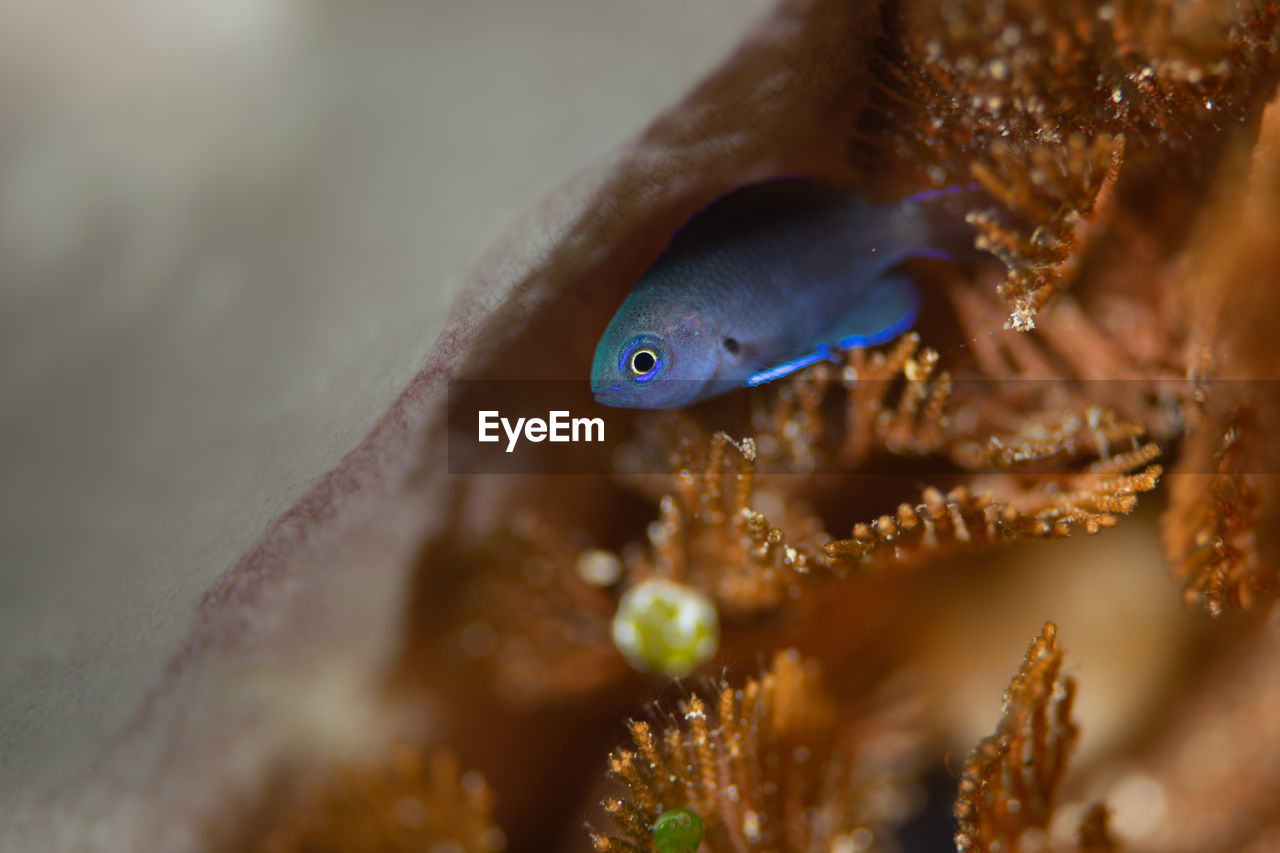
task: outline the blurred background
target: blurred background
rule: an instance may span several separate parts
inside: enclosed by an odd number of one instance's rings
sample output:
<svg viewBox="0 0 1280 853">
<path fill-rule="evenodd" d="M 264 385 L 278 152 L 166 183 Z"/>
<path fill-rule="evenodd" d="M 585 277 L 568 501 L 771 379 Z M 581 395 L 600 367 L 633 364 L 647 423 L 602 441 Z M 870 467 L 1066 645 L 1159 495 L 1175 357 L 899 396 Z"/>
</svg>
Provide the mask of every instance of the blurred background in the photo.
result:
<svg viewBox="0 0 1280 853">
<path fill-rule="evenodd" d="M 416 371 L 443 325 L 449 303 L 488 245 L 551 190 L 631 136 L 723 58 L 765 7 L 765 0 L 472 2 L 369 0 L 356 4 L 286 0 L 203 0 L 52 4 L 0 1 L 0 688 L 0 805 L 19 806 L 82 768 L 122 729 L 187 634 L 201 593 L 286 508 L 360 440 Z"/>
</svg>

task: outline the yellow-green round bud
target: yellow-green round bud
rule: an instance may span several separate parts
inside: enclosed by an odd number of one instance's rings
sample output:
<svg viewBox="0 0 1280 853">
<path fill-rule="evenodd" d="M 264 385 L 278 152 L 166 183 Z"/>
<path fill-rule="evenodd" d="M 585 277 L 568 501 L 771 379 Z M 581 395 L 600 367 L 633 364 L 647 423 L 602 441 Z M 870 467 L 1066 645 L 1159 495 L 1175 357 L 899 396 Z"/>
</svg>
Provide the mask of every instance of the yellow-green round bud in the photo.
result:
<svg viewBox="0 0 1280 853">
<path fill-rule="evenodd" d="M 713 603 L 698 590 L 666 579 L 652 578 L 633 587 L 623 595 L 612 623 L 612 635 L 616 646 L 632 666 L 639 670 L 657 672 L 676 677 L 687 675 L 712 657 L 717 649 L 719 636 L 718 617 Z"/>
</svg>

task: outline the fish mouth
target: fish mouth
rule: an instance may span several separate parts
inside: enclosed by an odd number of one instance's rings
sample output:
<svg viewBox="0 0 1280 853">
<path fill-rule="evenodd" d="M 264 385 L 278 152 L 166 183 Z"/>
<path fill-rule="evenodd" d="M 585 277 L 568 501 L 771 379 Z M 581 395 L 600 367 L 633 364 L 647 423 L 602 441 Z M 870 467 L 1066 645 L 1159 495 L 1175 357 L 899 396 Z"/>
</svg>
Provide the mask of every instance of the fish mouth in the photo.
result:
<svg viewBox="0 0 1280 853">
<path fill-rule="evenodd" d="M 599 404 L 615 408 L 646 408 L 644 398 L 636 394 L 634 389 L 621 382 L 606 381 L 592 382 L 592 390 L 595 401 Z"/>
<path fill-rule="evenodd" d="M 608 389 L 594 389 L 594 398 L 597 403 L 612 407 L 634 407 L 634 403 L 630 396 L 621 392 L 621 388 L 616 387 Z"/>
</svg>

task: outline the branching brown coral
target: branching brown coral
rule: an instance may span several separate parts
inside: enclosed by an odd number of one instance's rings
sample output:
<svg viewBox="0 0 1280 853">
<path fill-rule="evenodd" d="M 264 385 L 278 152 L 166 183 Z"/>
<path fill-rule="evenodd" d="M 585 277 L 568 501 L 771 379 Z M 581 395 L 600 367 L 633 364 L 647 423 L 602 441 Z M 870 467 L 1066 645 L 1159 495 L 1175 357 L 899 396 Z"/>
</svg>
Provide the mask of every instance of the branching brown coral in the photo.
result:
<svg viewBox="0 0 1280 853">
<path fill-rule="evenodd" d="M 1210 459 L 1204 459 L 1199 452 L 1207 443 L 1205 435 L 1190 452 L 1197 456 L 1188 458 L 1187 463 L 1203 462 L 1212 466 L 1211 472 L 1175 477 L 1171 489 L 1173 505 L 1166 521 L 1166 544 L 1177 576 L 1185 581 L 1184 596 L 1188 604 L 1201 604 L 1211 615 L 1219 615 L 1227 607 L 1248 607 L 1258 595 L 1274 587 L 1276 579 L 1274 571 L 1268 572 L 1262 564 L 1257 551 L 1257 527 L 1259 520 L 1258 485 L 1254 476 L 1246 470 L 1250 457 L 1239 448 L 1237 426 L 1232 425 L 1221 435 L 1220 446 Z"/>
<path fill-rule="evenodd" d="M 1124 2 L 1045 5 L 1024 0 L 1009 3 L 907 4 L 887 19 L 881 62 L 874 68 L 880 90 L 871 110 L 863 117 L 855 159 L 882 171 L 885 159 L 898 156 L 924 170 L 921 182 L 934 185 L 978 181 L 999 204 L 972 214 L 982 246 L 1004 260 L 1009 274 L 998 291 L 1012 310 L 1007 325 L 1024 331 L 1035 327 L 1035 317 L 1054 292 L 1071 283 L 1082 249 L 1104 219 L 1126 154 L 1190 147 L 1221 124 L 1220 116 L 1237 116 L 1250 106 L 1258 82 L 1273 61 L 1280 12 L 1274 2 L 1205 5 L 1194 15 L 1176 16 L 1168 6 Z"/>
<path fill-rule="evenodd" d="M 907 816 L 905 792 L 919 744 L 905 705 L 888 704 L 863 715 L 841 713 L 821 688 L 816 663 L 791 650 L 777 653 L 768 672 L 736 689 L 725 684 L 710 702 L 694 696 L 681 704 L 681 719 L 658 726 L 634 720 L 630 726 L 634 749 L 617 749 L 609 756 L 609 775 L 624 786 L 627 796 L 609 798 L 601 805 L 617 827 L 618 836 L 591 830 L 594 848 L 602 853 L 656 850 L 650 833 L 660 814 L 672 808 L 689 808 L 700 817 L 706 833 L 700 850 L 712 853 L 755 851 L 811 851 L 839 849 L 856 832 L 866 842 Z"/>
<path fill-rule="evenodd" d="M 1104 382 L 1080 386 L 1067 381 L 1050 381 L 1049 353 L 1040 354 L 1039 366 L 1030 365 L 1037 357 L 1033 338 L 1015 337 L 1010 343 L 1031 376 L 1023 381 L 976 379 L 954 380 L 949 370 L 939 370 L 939 353 L 921 346 L 919 335 L 910 332 L 886 349 L 849 350 L 842 371 L 823 364 L 800 374 L 757 412 L 752 423 L 769 430 L 757 440 L 764 461 L 789 472 L 805 472 L 817 464 L 830 471 L 834 462 L 843 470 L 855 470 L 878 450 L 897 456 L 945 456 L 964 470 L 1003 469 L 1033 460 L 1067 468 L 1088 453 L 1101 460 L 1137 450 L 1149 461 L 1159 453 L 1155 445 L 1138 441 L 1150 430 L 1145 423 L 1124 418 L 1093 398 L 1113 396 Z M 823 402 L 836 389 L 844 389 L 842 435 L 837 453 L 824 452 L 828 428 Z M 1130 384 L 1125 391 L 1144 390 L 1148 386 Z M 1163 377 L 1156 377 L 1149 386 L 1155 391 Z"/>
<path fill-rule="evenodd" d="M 844 437 L 839 454 L 840 463 L 851 468 L 865 458 L 875 443 L 894 455 L 925 455 L 939 451 L 947 443 L 951 426 L 946 408 L 952 392 L 951 376 L 946 370 L 938 371 L 939 355 L 930 349 L 919 350 L 919 336 L 913 333 L 905 336 L 887 352 L 856 350 L 850 351 L 841 379 L 848 393 L 844 408 Z M 885 394 L 899 376 L 903 382 L 895 404 Z"/>
<path fill-rule="evenodd" d="M 826 458 L 817 446 L 825 432 L 820 403 L 830 389 L 846 386 L 845 435 L 839 444 L 841 457 L 860 461 L 874 444 L 898 454 L 946 453 L 958 466 L 972 470 L 1013 470 L 1030 461 L 1050 464 L 1018 477 L 988 473 L 974 480 L 981 488 L 926 489 L 919 504 L 900 504 L 894 513 L 854 527 L 851 537 L 835 540 L 804 516 L 786 533 L 750 505 L 756 481 L 756 442 L 741 444 L 743 459 L 736 469 L 726 468 L 727 435 L 711 437 L 706 462 L 700 465 L 688 454 L 679 474 L 677 495 L 663 500 L 662 526 L 654 542 L 655 571 L 711 585 L 697 575 L 710 569 L 728 582 L 715 597 L 733 609 L 779 602 L 789 573 L 803 575 L 819 568 L 842 572 L 931 559 L 948 546 L 979 547 L 1027 538 L 1066 536 L 1074 525 L 1093 533 L 1133 510 L 1137 493 L 1153 489 L 1162 469 L 1149 463 L 1160 453 L 1156 444 L 1139 442 L 1143 428 L 1096 407 L 1027 416 L 1001 410 L 999 404 L 955 417 L 948 412 L 951 383 L 947 374 L 931 377 L 937 356 L 927 350 L 917 355 L 918 337 L 907 336 L 887 353 L 852 352 L 840 383 L 833 382 L 827 367 L 808 372 L 793 388 L 781 391 L 770 421 L 777 430 L 769 446 L 785 448 L 782 460 Z M 767 595 L 753 601 L 725 594 L 724 589 L 767 589 Z M 1018 425 L 1009 434 L 986 434 L 992 419 Z M 903 378 L 894 403 L 889 396 L 895 374 Z M 738 573 L 746 566 L 748 586 Z"/>
<path fill-rule="evenodd" d="M 1099 309 L 1097 297 L 1084 304 L 1071 293 L 1060 293 L 1042 315 L 1035 331 L 1027 334 L 992 333 L 1003 322 L 1004 308 L 998 297 L 975 286 L 956 282 L 947 287 L 948 298 L 969 341 L 974 374 L 955 381 L 960 394 L 975 384 L 989 406 L 1001 401 L 1009 416 L 1000 426 L 1007 430 L 1017 423 L 1017 414 L 1090 407 L 1110 410 L 1116 417 L 1138 422 L 1155 440 L 1172 441 L 1183 432 L 1187 407 L 1194 404 L 1196 389 L 1187 381 L 1176 324 L 1156 310 L 1168 310 L 1163 302 L 1151 307 L 1136 295 L 1105 291 Z M 1099 324 L 1102 320 L 1122 327 L 1109 329 Z"/>
<path fill-rule="evenodd" d="M 1271 534 L 1277 514 L 1275 431 L 1280 421 L 1280 397 L 1277 393 L 1272 314 L 1278 306 L 1273 275 L 1280 261 L 1280 243 L 1274 226 L 1280 216 L 1280 101 L 1272 101 L 1263 118 L 1260 143 L 1249 159 L 1238 157 L 1223 181 L 1223 197 L 1207 217 L 1198 240 L 1189 249 L 1188 297 L 1196 307 L 1195 322 L 1188 345 L 1188 364 L 1200 383 L 1203 405 L 1191 411 L 1189 437 L 1171 489 L 1171 506 L 1164 524 L 1165 548 L 1176 575 L 1185 580 L 1185 596 L 1216 616 L 1228 607 L 1248 607 L 1261 593 L 1274 593 L 1280 578 L 1275 568 L 1276 545 Z"/>
<path fill-rule="evenodd" d="M 505 848 L 505 835 L 490 820 L 494 796 L 479 773 L 460 774 L 457 760 L 447 752 L 422 753 L 406 747 L 397 750 L 385 766 L 357 767 L 338 770 L 324 780 L 312 783 L 292 807 L 281 815 L 277 826 L 268 832 L 261 848 L 266 853 L 321 853 L 357 850 L 384 853 L 432 850 L 459 853 L 494 853 Z"/>
<path fill-rule="evenodd" d="M 674 475 L 674 493 L 662 499 L 660 516 L 650 533 L 651 555 L 633 560 L 628 573 L 640 577 L 657 573 L 705 588 L 728 614 L 743 614 L 778 606 L 787 596 L 787 589 L 811 569 L 812 550 L 787 544 L 783 531 L 771 526 L 766 516 L 750 508 L 756 483 L 756 444 L 751 438 L 736 444 L 720 431 L 710 437 L 708 450 L 701 462 L 693 458 Z M 786 512 L 798 524 L 791 536 L 811 540 L 820 533 L 817 519 L 804 513 L 801 504 L 790 505 Z M 728 456 L 731 447 L 739 457 L 735 464 Z"/>
<path fill-rule="evenodd" d="M 943 545 L 967 548 L 981 548 L 1025 539 L 1067 536 L 1076 525 L 1093 534 L 1116 523 L 1116 515 L 1129 513 L 1136 504 L 1136 493 L 1153 489 L 1159 474 L 1159 465 L 1135 473 L 1106 477 L 1070 478 L 1068 487 L 1060 491 L 1047 488 L 1027 491 L 1019 499 L 1022 509 L 1013 502 L 995 501 L 988 492 L 973 493 L 961 486 L 944 495 L 936 490 L 925 490 L 921 505 L 900 504 L 895 515 L 884 515 L 869 524 L 855 525 L 851 538 L 832 541 L 823 548 L 826 560 L 839 571 L 864 570 L 891 563 L 914 561 Z"/>
<path fill-rule="evenodd" d="M 1072 282 L 1083 249 L 1098 229 L 1097 210 L 1106 204 L 1123 160 L 1124 137 L 1105 134 L 1089 141 L 1075 132 L 1061 145 L 1032 145 L 1017 153 L 1005 142 L 993 142 L 990 151 L 991 165 L 975 162 L 972 166 L 974 177 L 1004 208 L 971 212 L 969 220 L 978 231 L 977 247 L 995 255 L 1006 265 L 1008 275 L 996 292 L 1014 309 L 1004 327 L 1024 332 L 1036 327 L 1035 317 L 1057 290 Z M 1015 221 L 1034 225 L 1010 225 L 1008 218 L 1011 213 Z"/>
<path fill-rule="evenodd" d="M 1003 851 L 1013 853 L 1021 848 L 1021 838 L 1029 831 L 1046 829 L 1052 814 L 1054 796 L 1064 773 L 1067 758 L 1079 734 L 1071 718 L 1076 683 L 1071 679 L 1061 677 L 1062 653 L 1058 647 L 1056 625 L 1047 622 L 1029 648 L 1023 663 L 1005 694 L 1003 716 L 994 734 L 984 739 L 971 754 L 964 767 L 954 814 L 959 825 L 955 838 L 957 851 Z M 1090 830 L 1090 839 L 1099 837 L 1098 831 Z"/>
</svg>

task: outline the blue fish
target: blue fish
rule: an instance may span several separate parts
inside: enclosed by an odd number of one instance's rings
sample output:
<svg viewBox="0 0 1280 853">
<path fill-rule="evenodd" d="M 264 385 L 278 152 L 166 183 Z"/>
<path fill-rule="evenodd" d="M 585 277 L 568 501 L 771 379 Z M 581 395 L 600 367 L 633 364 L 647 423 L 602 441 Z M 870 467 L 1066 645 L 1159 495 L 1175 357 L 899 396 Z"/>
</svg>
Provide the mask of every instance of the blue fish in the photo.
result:
<svg viewBox="0 0 1280 853">
<path fill-rule="evenodd" d="M 844 191 L 806 179 L 783 179 L 740 189 L 711 204 L 678 231 L 669 246 L 640 279 L 612 319 L 597 346 L 591 373 L 591 386 L 597 402 L 616 407 L 655 409 L 683 407 L 735 388 L 766 383 L 833 355 L 833 350 L 878 345 L 912 328 L 921 300 L 914 283 L 894 268 L 908 258 L 973 255 L 974 232 L 963 218 L 974 187 L 927 192 L 885 205 L 871 205 Z"/>
</svg>

